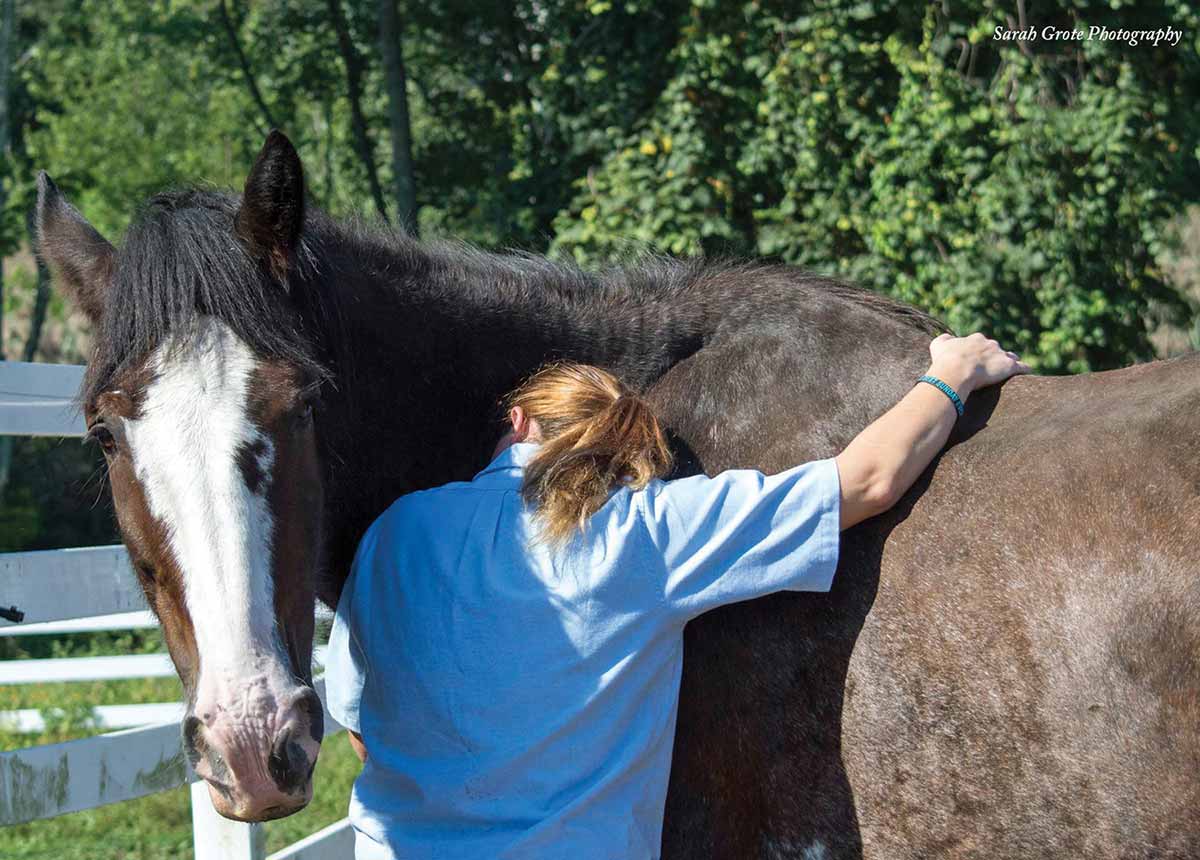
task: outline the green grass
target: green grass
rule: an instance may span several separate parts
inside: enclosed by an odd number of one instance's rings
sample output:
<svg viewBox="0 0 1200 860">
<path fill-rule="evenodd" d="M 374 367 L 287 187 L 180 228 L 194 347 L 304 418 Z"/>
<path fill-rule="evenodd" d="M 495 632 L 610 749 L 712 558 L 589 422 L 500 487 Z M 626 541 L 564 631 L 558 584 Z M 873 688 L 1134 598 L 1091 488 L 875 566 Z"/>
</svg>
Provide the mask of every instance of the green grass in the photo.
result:
<svg viewBox="0 0 1200 860">
<path fill-rule="evenodd" d="M 144 798 L 0 830 L 0 855 L 6 860 L 180 860 L 193 857 L 189 793 L 186 786 Z M 351 786 L 361 768 L 342 732 L 325 739 L 314 776 L 314 799 L 302 813 L 266 824 L 268 853 L 276 851 L 346 816 Z"/>
<path fill-rule="evenodd" d="M 144 798 L 0 830 L 0 857 L 4 860 L 180 860 L 193 857 L 189 793 L 187 786 Z M 33 735 L 0 732 L 0 751 L 63 741 L 99 733 L 89 722 L 91 706 L 179 701 L 182 687 L 174 677 L 100 682 L 0 686 L 0 710 L 41 708 L 48 724 L 44 733 Z M 314 776 L 314 799 L 302 813 L 266 824 L 268 853 L 276 851 L 345 816 L 352 783 L 361 768 L 342 732 L 325 739 Z M 60 637 L 16 637 L 4 640 L 0 659 L 140 653 L 157 651 L 161 641 L 156 630 L 136 633 L 75 635 Z"/>
<path fill-rule="evenodd" d="M 0 686 L 0 711 L 33 708 L 40 709 L 47 725 L 44 733 L 33 735 L 0 731 L 0 750 L 10 750 L 25 747 L 59 742 L 98 733 L 91 725 L 91 708 L 100 705 L 172 702 L 181 700 L 181 685 L 177 678 L 167 678 L 4 686 Z"/>
<path fill-rule="evenodd" d="M 40 735 L 17 734 L 0 731 L 0 750 L 53 743 L 97 733 L 91 723 L 91 708 L 100 705 L 149 703 L 179 701 L 182 697 L 182 689 L 177 677 L 128 680 L 0 686 L 0 710 L 35 708 L 42 710 L 48 729 Z M 0 640 L 0 659 L 37 659 L 153 653 L 162 649 L 161 637 L 158 630 L 113 633 L 10 637 Z"/>
</svg>

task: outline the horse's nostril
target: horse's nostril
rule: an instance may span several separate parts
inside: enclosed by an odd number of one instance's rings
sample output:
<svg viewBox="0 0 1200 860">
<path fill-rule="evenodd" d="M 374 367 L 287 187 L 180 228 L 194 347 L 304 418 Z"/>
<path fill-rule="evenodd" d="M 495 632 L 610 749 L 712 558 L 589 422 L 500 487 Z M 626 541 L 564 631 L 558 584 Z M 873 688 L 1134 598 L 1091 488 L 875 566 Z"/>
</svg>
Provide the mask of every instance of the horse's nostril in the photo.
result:
<svg viewBox="0 0 1200 860">
<path fill-rule="evenodd" d="M 319 705 L 310 720 L 309 727 L 311 738 L 318 743 L 322 741 L 324 733 L 323 711 Z"/>
<path fill-rule="evenodd" d="M 194 744 L 201 726 L 201 722 L 197 716 L 190 715 L 185 718 L 183 725 L 183 731 L 185 742 L 190 745 Z"/>
<path fill-rule="evenodd" d="M 309 727 L 311 738 L 319 744 L 322 740 L 324 735 L 324 727 L 323 706 L 315 691 L 312 695 L 312 705 L 310 711 L 310 716 Z"/>
<path fill-rule="evenodd" d="M 185 753 L 191 766 L 195 769 L 203 754 L 203 741 L 201 735 L 202 721 L 194 715 L 188 715 L 183 722 L 182 729 Z"/>
<path fill-rule="evenodd" d="M 310 735 L 316 742 L 320 743 L 324 734 L 322 703 L 314 690 L 308 688 L 298 695 L 294 703 L 298 712 L 308 718 L 308 726 Z"/>
<path fill-rule="evenodd" d="M 309 759 L 303 748 L 294 740 L 291 730 L 285 730 L 277 736 L 268 758 L 268 771 L 279 790 L 292 795 L 303 788 L 311 774 L 313 763 Z"/>
<path fill-rule="evenodd" d="M 268 771 L 275 783 L 282 789 L 284 785 L 290 781 L 288 754 L 287 748 L 291 735 L 291 731 L 285 731 L 276 738 L 268 758 Z"/>
</svg>

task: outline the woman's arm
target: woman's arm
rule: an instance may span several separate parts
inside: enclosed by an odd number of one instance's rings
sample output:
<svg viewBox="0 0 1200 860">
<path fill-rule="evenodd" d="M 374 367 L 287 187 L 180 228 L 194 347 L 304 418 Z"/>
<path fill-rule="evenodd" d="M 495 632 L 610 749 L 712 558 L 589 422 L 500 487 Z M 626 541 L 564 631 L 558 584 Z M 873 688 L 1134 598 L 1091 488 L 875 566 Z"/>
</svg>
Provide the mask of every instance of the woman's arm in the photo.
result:
<svg viewBox="0 0 1200 860">
<path fill-rule="evenodd" d="M 365 763 L 367 759 L 367 750 L 360 734 L 348 729 L 347 735 L 352 748 L 362 763 Z"/>
<path fill-rule="evenodd" d="M 840 526 L 845 529 L 891 508 L 910 487 L 943 447 L 957 418 L 957 412 L 950 398 L 932 385 L 920 383 L 895 406 L 862 431 L 836 459 L 841 486 Z M 939 335 L 930 345 L 932 363 L 927 373 L 950 385 L 964 402 L 974 389 L 1000 382 L 1014 375 L 1029 372 L 1029 367 L 1018 360 L 1014 353 L 1003 351 L 996 342 L 978 333 L 959 339 L 948 334 Z"/>
</svg>

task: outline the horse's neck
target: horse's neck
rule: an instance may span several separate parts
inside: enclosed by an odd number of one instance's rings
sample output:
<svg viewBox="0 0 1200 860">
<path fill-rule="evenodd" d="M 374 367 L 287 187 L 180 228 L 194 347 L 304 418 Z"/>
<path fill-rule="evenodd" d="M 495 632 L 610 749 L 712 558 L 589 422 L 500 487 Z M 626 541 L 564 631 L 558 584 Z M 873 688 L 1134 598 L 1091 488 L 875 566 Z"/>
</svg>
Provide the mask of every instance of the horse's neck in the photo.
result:
<svg viewBox="0 0 1200 860">
<path fill-rule="evenodd" d="M 618 316 L 577 307 L 561 299 L 511 285 L 457 282 L 411 247 L 391 264 L 378 256 L 349 254 L 337 261 L 335 289 L 342 292 L 335 331 L 329 331 L 337 381 L 325 399 L 317 425 L 325 463 L 328 554 L 325 567 L 335 589 L 344 579 L 357 542 L 370 522 L 400 494 L 454 480 L 467 479 L 485 464 L 501 431 L 499 402 L 503 395 L 542 363 L 556 357 L 618 367 L 635 376 L 653 373 L 639 354 L 639 341 Z"/>
<path fill-rule="evenodd" d="M 735 388 L 748 372 L 755 373 L 759 391 L 790 391 L 791 404 L 759 403 L 769 420 L 797 432 L 795 415 L 811 415 L 808 433 L 844 444 L 872 416 L 893 403 L 920 368 L 926 336 L 894 308 L 881 311 L 882 299 L 849 298 L 844 288 L 790 269 L 732 270 L 696 274 L 678 266 L 633 274 L 641 287 L 571 282 L 576 274 L 486 260 L 465 263 L 410 245 L 393 250 L 379 246 L 345 249 L 322 269 L 339 295 L 338 329 L 325 337 L 335 347 L 336 386 L 317 419 L 326 467 L 328 546 L 327 570 L 338 589 L 363 531 L 399 494 L 468 477 L 484 464 L 501 429 L 499 399 L 542 362 L 558 358 L 605 365 L 638 385 L 648 385 L 713 337 L 725 343 L 755 338 L 793 360 L 762 360 L 746 350 L 718 351 L 697 369 L 701 378 L 678 384 L 664 416 L 673 427 L 700 439 L 712 436 L 693 400 L 697 385 L 704 389 L 706 403 L 744 406 L 753 393 Z M 728 430 L 728 461 L 753 466 L 749 442 Z M 837 368 L 838 385 L 829 386 L 830 369 Z"/>
</svg>

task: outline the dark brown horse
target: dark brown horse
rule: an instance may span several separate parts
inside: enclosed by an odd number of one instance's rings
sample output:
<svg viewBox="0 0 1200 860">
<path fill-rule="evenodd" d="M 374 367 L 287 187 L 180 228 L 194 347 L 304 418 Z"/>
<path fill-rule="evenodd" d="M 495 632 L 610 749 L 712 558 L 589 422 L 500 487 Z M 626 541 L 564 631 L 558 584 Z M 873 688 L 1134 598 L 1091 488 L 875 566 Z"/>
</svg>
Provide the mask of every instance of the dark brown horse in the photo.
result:
<svg viewBox="0 0 1200 860">
<path fill-rule="evenodd" d="M 913 309 L 789 267 L 664 262 L 591 275 L 535 257 L 498 255 L 342 227 L 304 208 L 300 162 L 286 137 L 270 136 L 240 197 L 199 191 L 162 194 L 148 203 L 115 250 L 43 178 L 38 213 L 42 256 L 96 323 L 96 346 L 82 397 L 92 436 L 105 448 L 122 534 L 190 697 L 184 742 L 222 812 L 251 819 L 286 814 L 307 802 L 320 722 L 309 684 L 312 594 L 333 603 L 363 529 L 399 493 L 469 476 L 482 465 L 496 433 L 497 398 L 545 359 L 564 357 L 608 366 L 649 392 L 678 442 L 682 471 L 753 467 L 769 471 L 834 453 L 913 385 L 939 323 Z M 1197 753 L 1200 740 L 1200 583 L 1194 558 L 1200 503 L 1200 358 L 1067 379 L 1023 377 L 973 396 L 949 449 L 894 511 L 847 532 L 832 595 L 788 594 L 718 610 L 690 624 L 664 845 L 667 858 L 1194 857 L 1200 853 Z"/>
</svg>

